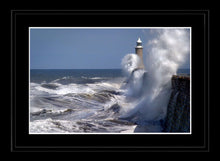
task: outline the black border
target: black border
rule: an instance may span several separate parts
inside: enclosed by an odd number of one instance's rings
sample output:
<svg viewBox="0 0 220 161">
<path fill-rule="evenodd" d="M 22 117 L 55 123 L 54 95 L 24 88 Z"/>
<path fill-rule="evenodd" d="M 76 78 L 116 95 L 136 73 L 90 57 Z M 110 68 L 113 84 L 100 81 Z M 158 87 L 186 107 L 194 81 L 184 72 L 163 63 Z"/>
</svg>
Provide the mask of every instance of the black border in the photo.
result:
<svg viewBox="0 0 220 161">
<path fill-rule="evenodd" d="M 206 152 L 210 150 L 210 128 L 209 87 L 209 24 L 210 10 L 122 10 L 59 10 L 11 10 L 11 152 L 24 151 L 101 151 L 150 151 L 154 152 L 167 151 L 191 151 Z M 131 27 L 192 27 L 192 96 L 193 100 L 192 105 L 192 112 L 193 116 L 192 125 L 192 135 L 114 135 L 33 135 L 28 134 L 28 105 L 28 64 L 29 60 L 27 55 L 28 53 L 28 27 L 41 27 L 55 27 Z M 201 99 L 205 100 L 202 103 Z"/>
</svg>

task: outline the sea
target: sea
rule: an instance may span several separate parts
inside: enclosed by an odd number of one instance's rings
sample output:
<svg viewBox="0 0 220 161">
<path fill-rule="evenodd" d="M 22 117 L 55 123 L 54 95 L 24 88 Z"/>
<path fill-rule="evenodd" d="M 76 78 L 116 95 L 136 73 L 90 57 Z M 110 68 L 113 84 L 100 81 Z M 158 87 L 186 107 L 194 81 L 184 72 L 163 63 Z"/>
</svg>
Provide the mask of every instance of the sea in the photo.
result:
<svg viewBox="0 0 220 161">
<path fill-rule="evenodd" d="M 140 128 L 137 123 L 124 119 L 120 119 L 120 111 L 128 106 L 132 106 L 133 102 L 125 97 L 125 89 L 123 87 L 126 83 L 127 78 L 121 69 L 31 69 L 30 72 L 29 95 L 29 133 L 32 134 L 97 134 L 106 134 L 113 133 L 118 134 L 129 133 L 142 133 L 161 132 L 162 128 L 159 122 L 148 122 L 148 126 L 144 126 L 144 128 Z M 189 69 L 179 69 L 177 73 L 191 74 Z"/>
</svg>

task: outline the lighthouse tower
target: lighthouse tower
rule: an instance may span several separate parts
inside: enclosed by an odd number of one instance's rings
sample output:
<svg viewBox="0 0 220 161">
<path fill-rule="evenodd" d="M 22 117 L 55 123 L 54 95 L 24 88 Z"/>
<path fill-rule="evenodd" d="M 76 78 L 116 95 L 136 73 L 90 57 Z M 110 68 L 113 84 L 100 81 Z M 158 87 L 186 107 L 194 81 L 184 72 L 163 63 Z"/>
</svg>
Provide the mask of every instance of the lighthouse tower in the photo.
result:
<svg viewBox="0 0 220 161">
<path fill-rule="evenodd" d="M 143 51 L 142 40 L 141 42 L 140 38 L 138 38 L 136 47 L 135 48 L 135 53 L 139 56 L 140 60 L 139 68 L 140 68 L 144 69 L 143 58 Z"/>
</svg>

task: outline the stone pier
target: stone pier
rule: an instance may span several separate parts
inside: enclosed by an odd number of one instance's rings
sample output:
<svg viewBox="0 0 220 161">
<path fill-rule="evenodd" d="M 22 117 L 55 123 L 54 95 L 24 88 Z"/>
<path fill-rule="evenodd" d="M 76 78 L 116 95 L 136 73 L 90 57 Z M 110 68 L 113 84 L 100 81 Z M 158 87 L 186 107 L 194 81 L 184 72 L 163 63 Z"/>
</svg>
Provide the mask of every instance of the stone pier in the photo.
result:
<svg viewBox="0 0 220 161">
<path fill-rule="evenodd" d="M 165 119 L 164 126 L 164 132 L 190 132 L 190 76 L 188 75 L 173 75 L 172 78 L 172 91 L 167 109 L 167 115 Z"/>
</svg>

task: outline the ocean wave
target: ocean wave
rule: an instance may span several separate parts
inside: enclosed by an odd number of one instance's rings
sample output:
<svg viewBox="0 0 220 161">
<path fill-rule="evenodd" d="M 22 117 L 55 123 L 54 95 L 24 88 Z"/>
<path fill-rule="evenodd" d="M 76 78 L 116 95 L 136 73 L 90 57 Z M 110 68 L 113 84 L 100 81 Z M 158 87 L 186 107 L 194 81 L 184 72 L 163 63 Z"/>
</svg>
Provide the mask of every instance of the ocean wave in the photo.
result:
<svg viewBox="0 0 220 161">
<path fill-rule="evenodd" d="M 120 88 L 121 84 L 120 83 L 104 82 L 98 82 L 100 83 L 90 84 L 77 84 L 73 83 L 65 85 L 64 85 L 57 83 L 46 83 L 40 84 L 32 83 L 31 86 L 31 92 L 35 92 L 36 95 L 36 90 L 43 92 L 46 92 L 50 94 L 65 95 L 71 93 L 82 93 L 93 94 L 100 91 L 107 90 L 121 90 Z"/>
<path fill-rule="evenodd" d="M 70 121 L 64 120 L 54 120 L 50 118 L 42 120 L 35 120 L 31 122 L 30 121 L 29 132 L 32 133 L 66 133 L 73 132 L 73 129 L 76 129 L 77 131 L 77 127 L 73 125 L 74 124 Z"/>
<path fill-rule="evenodd" d="M 133 132 L 136 127 L 136 125 L 132 124 L 128 124 L 128 123 L 124 121 L 110 120 L 79 120 L 75 121 L 59 120 L 54 120 L 50 118 L 43 120 L 37 120 L 30 122 L 30 127 L 29 131 L 33 134 L 38 133 L 85 133 L 104 133 L 108 132 L 123 133 L 128 133 Z"/>
<path fill-rule="evenodd" d="M 65 76 L 66 77 L 59 78 L 52 81 L 49 83 L 59 83 L 65 85 L 74 83 L 77 84 L 85 84 L 90 83 L 90 84 L 99 82 L 106 81 L 111 79 L 113 78 L 105 77 L 89 77 L 83 76 L 79 77 Z"/>
<path fill-rule="evenodd" d="M 60 85 L 58 86 L 54 84 L 44 84 L 40 86 L 35 86 L 35 90 L 36 89 L 40 91 L 43 91 L 51 94 L 64 95 L 70 93 L 95 93 L 95 91 L 87 86 L 88 85 L 75 84 L 71 83 L 73 84 L 64 85 Z"/>
<path fill-rule="evenodd" d="M 70 114 L 75 111 L 72 109 L 56 110 L 52 109 L 54 110 L 50 109 L 40 109 L 40 110 L 33 112 L 30 113 L 31 119 L 32 120 L 43 118 L 47 117 L 48 118 L 58 117 L 61 116 L 65 115 Z"/>
<path fill-rule="evenodd" d="M 42 87 L 50 89 L 54 89 L 53 90 L 58 88 L 60 85 L 61 84 L 55 83 L 45 83 L 41 84 Z"/>
<path fill-rule="evenodd" d="M 108 78 L 100 77 L 93 77 L 91 78 L 89 79 L 106 79 Z"/>
<path fill-rule="evenodd" d="M 130 132 L 134 130 L 134 125 L 129 125 L 125 122 L 123 123 L 119 121 L 111 121 L 117 119 L 121 113 L 124 107 L 128 105 L 124 91 L 121 87 L 121 82 L 122 78 L 119 79 L 103 81 L 94 83 L 78 84 L 77 83 L 63 84 L 59 82 L 41 83 L 30 83 L 30 97 L 30 132 L 33 133 L 80 133 L 87 132 L 91 133 L 108 132 L 115 132 L 117 133 Z M 100 78 L 97 77 L 91 77 L 95 80 Z"/>
<path fill-rule="evenodd" d="M 110 82 L 101 82 L 93 84 L 87 84 L 90 88 L 96 90 L 94 91 L 106 90 L 104 89 L 109 90 L 120 90 L 121 84 L 122 83 L 114 82 L 108 81 Z"/>
</svg>

